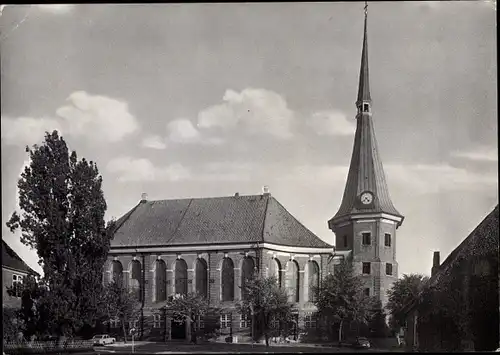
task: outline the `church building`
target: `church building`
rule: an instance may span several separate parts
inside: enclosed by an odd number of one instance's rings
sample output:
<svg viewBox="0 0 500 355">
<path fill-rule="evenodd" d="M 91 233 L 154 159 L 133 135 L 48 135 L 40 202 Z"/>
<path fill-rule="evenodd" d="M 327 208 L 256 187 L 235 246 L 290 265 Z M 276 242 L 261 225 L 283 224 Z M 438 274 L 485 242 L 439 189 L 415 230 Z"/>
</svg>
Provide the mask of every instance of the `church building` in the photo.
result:
<svg viewBox="0 0 500 355">
<path fill-rule="evenodd" d="M 237 337 L 250 334 L 250 321 L 236 312 L 235 304 L 240 300 L 243 281 L 251 277 L 256 269 L 261 276 L 277 276 L 280 286 L 287 289 L 290 301 L 298 307 L 295 324 L 299 328 L 314 327 L 314 294 L 310 291 L 319 285 L 325 275 L 332 271 L 333 265 L 343 259 L 353 261 L 356 271 L 363 276 L 366 294 L 378 297 L 384 306 L 387 300 L 386 292 L 397 278 L 398 266 L 396 259 L 396 230 L 404 219 L 391 202 L 374 131 L 368 69 L 367 18 L 365 7 L 364 35 L 357 102 L 357 124 L 351 161 L 345 190 L 339 210 L 327 223 L 336 236 L 335 248 L 316 236 L 295 218 L 265 189 L 262 195 L 203 198 L 151 201 L 144 195 L 140 203 L 118 220 L 104 272 L 105 279 L 109 281 L 114 277 L 122 278 L 125 286 L 136 290 L 142 313 L 141 320 L 129 325 L 138 329 L 141 338 L 163 333 L 166 339 L 189 339 L 190 327 L 178 325 L 160 312 L 169 296 L 198 292 L 206 297 L 210 303 L 229 310 L 220 316 L 221 334 Z M 120 325 L 112 322 L 111 327 L 117 329 Z M 197 327 L 203 326 L 199 319 Z"/>
</svg>

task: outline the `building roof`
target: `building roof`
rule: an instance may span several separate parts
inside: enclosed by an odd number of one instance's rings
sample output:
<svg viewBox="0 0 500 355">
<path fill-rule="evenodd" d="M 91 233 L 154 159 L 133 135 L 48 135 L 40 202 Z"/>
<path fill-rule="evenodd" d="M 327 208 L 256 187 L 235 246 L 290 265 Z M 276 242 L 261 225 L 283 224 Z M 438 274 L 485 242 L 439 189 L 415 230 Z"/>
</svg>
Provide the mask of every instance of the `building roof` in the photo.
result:
<svg viewBox="0 0 500 355">
<path fill-rule="evenodd" d="M 438 284 L 444 279 L 449 276 L 453 269 L 458 266 L 461 261 L 472 258 L 475 258 L 487 255 L 489 252 L 498 250 L 499 238 L 499 205 L 497 205 L 465 239 L 460 243 L 458 247 L 453 250 L 441 265 L 437 269 L 434 275 L 433 274 L 422 288 L 425 290 Z M 411 311 L 417 304 L 417 299 L 409 303 L 404 309 L 407 312 Z M 420 297 L 423 291 L 418 296 Z"/>
<path fill-rule="evenodd" d="M 30 268 L 18 255 L 12 248 L 10 248 L 8 244 L 2 239 L 2 267 L 6 267 L 15 270 L 39 276 L 39 274 Z"/>
<path fill-rule="evenodd" d="M 261 195 L 238 196 L 150 201 L 142 201 L 117 221 L 114 237 L 111 243 L 111 247 L 140 246 L 157 246 L 247 243 L 264 242 L 286 246 L 324 248 L 333 248 L 330 244 L 323 241 L 304 226 L 285 209 L 275 198 L 268 194 Z"/>
<path fill-rule="evenodd" d="M 332 219 L 331 223 L 334 223 L 340 219 L 353 214 L 364 213 L 385 213 L 399 217 L 403 217 L 396 209 L 393 204 L 390 197 L 376 138 L 372 118 L 372 114 L 363 110 L 359 110 L 357 117 L 357 124 L 350 166 L 341 205 L 337 213 Z M 361 63 L 357 106 L 363 102 L 371 102 L 369 86 L 368 54 L 367 31 L 367 16 L 365 7 L 365 17 L 363 46 Z M 358 199 L 361 193 L 368 191 L 373 192 L 374 198 L 373 203 L 367 208 L 360 208 Z"/>
</svg>

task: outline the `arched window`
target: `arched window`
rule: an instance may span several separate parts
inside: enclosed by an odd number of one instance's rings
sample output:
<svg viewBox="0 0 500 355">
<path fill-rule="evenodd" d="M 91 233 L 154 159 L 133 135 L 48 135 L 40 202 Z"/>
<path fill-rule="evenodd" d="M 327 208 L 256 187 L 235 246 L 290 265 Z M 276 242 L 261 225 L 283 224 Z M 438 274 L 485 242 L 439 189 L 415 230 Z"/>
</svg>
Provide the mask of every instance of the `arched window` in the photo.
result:
<svg viewBox="0 0 500 355">
<path fill-rule="evenodd" d="M 314 261 L 309 261 L 306 267 L 307 287 L 306 291 L 307 295 L 305 299 L 310 302 L 315 302 L 317 299 L 317 294 L 319 286 L 319 268 L 318 264 Z"/>
<path fill-rule="evenodd" d="M 166 301 L 166 265 L 164 261 L 162 260 L 158 260 L 156 261 L 155 270 L 155 275 L 156 297 L 156 302 Z"/>
<path fill-rule="evenodd" d="M 187 266 L 186 262 L 182 259 L 178 259 L 175 264 L 175 294 L 187 295 L 187 280 L 188 276 L 187 273 Z"/>
<path fill-rule="evenodd" d="M 131 266 L 130 287 L 131 290 L 139 301 L 142 299 L 142 294 L 141 269 L 141 265 L 139 261 L 135 260 L 133 260 Z"/>
<path fill-rule="evenodd" d="M 242 298 L 243 300 L 247 299 L 248 295 L 248 290 L 246 289 L 246 285 L 248 281 L 252 280 L 254 276 L 254 269 L 255 265 L 253 259 L 249 257 L 245 257 L 242 264 L 241 271 L 241 292 Z"/>
<path fill-rule="evenodd" d="M 123 285 L 123 267 L 120 261 L 114 260 L 112 263 L 112 280 Z"/>
<path fill-rule="evenodd" d="M 202 296 L 202 297 L 207 298 L 208 294 L 207 271 L 207 265 L 204 259 L 199 258 L 196 260 L 195 271 L 195 280 L 196 292 Z"/>
<path fill-rule="evenodd" d="M 299 273 L 297 261 L 291 260 L 287 263 L 286 270 L 286 275 L 285 286 L 287 290 L 289 302 L 299 302 Z"/>
<path fill-rule="evenodd" d="M 281 271 L 281 265 L 278 259 L 274 258 L 270 260 L 268 272 L 268 277 L 275 277 L 277 281 L 279 287 L 281 287 L 281 274 L 280 269 Z"/>
<path fill-rule="evenodd" d="M 234 301 L 234 266 L 233 261 L 229 258 L 224 258 L 222 263 L 221 272 L 221 301 Z"/>
</svg>

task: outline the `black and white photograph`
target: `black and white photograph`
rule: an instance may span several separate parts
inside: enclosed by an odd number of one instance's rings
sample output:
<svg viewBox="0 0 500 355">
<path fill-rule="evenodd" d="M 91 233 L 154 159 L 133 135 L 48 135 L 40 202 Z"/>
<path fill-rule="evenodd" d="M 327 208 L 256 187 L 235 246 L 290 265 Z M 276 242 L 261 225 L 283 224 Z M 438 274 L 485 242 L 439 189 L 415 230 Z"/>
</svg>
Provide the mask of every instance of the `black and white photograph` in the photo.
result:
<svg viewBox="0 0 500 355">
<path fill-rule="evenodd" d="M 497 47 L 496 0 L 478 1 L 394 1 L 18 4 L 0 4 L 3 354 L 98 354 L 436 352 L 500 351 Z"/>
</svg>

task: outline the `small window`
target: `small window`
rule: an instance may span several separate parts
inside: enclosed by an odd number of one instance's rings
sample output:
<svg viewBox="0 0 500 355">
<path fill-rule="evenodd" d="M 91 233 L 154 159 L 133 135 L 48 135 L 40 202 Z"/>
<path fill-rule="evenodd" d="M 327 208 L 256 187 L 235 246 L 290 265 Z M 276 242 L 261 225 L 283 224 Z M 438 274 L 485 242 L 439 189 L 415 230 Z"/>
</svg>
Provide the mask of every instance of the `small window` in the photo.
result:
<svg viewBox="0 0 500 355">
<path fill-rule="evenodd" d="M 363 262 L 362 266 L 362 270 L 363 274 L 370 274 L 371 272 L 371 263 L 369 262 Z"/>
<path fill-rule="evenodd" d="M 317 318 L 316 314 L 312 313 L 307 313 L 304 318 L 304 322 L 305 328 L 316 328 L 317 326 Z"/>
<path fill-rule="evenodd" d="M 347 235 L 344 235 L 343 238 L 343 246 L 347 248 L 348 246 L 348 240 Z"/>
<path fill-rule="evenodd" d="M 368 297 L 370 296 L 370 288 L 365 288 L 364 291 L 364 295 Z"/>
<path fill-rule="evenodd" d="M 391 245 L 391 234 L 386 233 L 385 236 L 385 245 L 386 247 L 390 247 Z"/>
<path fill-rule="evenodd" d="M 153 328 L 160 328 L 160 315 L 156 314 L 154 315 L 153 316 Z"/>
<path fill-rule="evenodd" d="M 204 319 L 199 314 L 196 318 L 195 326 L 195 330 L 200 331 L 198 330 L 204 329 Z"/>
<path fill-rule="evenodd" d="M 231 328 L 231 314 L 227 314 L 229 313 L 225 314 L 222 314 L 220 317 L 220 325 L 221 329 Z"/>
<path fill-rule="evenodd" d="M 23 276 L 14 274 L 13 276 L 12 274 L 12 279 L 13 297 L 21 297 L 22 295 Z"/>
<path fill-rule="evenodd" d="M 391 275 L 393 274 L 392 265 L 391 263 L 387 263 L 386 266 L 386 275 Z"/>
<path fill-rule="evenodd" d="M 368 103 L 364 103 L 363 106 L 363 112 L 369 112 L 369 105 Z"/>
<path fill-rule="evenodd" d="M 362 233 L 362 239 L 363 245 L 371 245 L 371 233 L 367 232 L 368 233 Z"/>
</svg>

